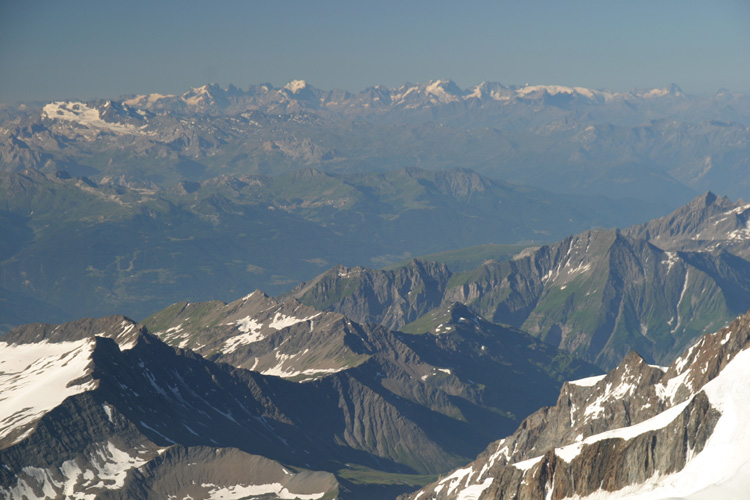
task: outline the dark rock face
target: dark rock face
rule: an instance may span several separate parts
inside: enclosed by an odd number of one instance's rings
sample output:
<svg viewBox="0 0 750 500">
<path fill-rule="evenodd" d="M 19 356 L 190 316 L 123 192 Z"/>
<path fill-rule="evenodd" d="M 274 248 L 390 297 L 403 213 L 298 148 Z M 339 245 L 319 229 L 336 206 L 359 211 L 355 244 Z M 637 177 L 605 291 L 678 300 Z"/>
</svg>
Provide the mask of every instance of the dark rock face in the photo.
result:
<svg viewBox="0 0 750 500">
<path fill-rule="evenodd" d="M 291 299 L 280 302 L 256 292 L 234 303 L 180 303 L 149 319 L 168 341 L 200 350 L 220 361 L 211 361 L 190 350 L 166 345 L 142 326 L 120 316 L 55 325 L 26 325 L 10 332 L 0 348 L 21 349 L 25 356 L 42 346 L 51 353 L 40 363 L 71 379 L 67 386 L 81 387 L 56 407 L 42 408 L 0 438 L 0 459 L 10 467 L 0 471 L 0 490 L 16 496 L 25 490 L 56 499 L 75 492 L 105 498 L 148 498 L 164 494 L 204 495 L 208 491 L 278 485 L 262 494 L 279 495 L 279 487 L 298 493 L 309 491 L 331 496 L 341 482 L 332 475 L 349 468 L 373 470 L 387 478 L 389 474 L 432 474 L 452 468 L 480 450 L 489 440 L 510 430 L 542 398 L 550 398 L 562 379 L 596 373 L 596 369 L 521 333 L 482 323 L 462 305 L 447 322 L 455 332 L 437 337 L 431 334 L 406 336 L 375 325 L 362 326 L 337 313 L 322 313 Z M 294 471 L 277 476 L 291 480 L 258 483 L 274 474 L 227 477 L 221 453 L 233 453 L 240 469 L 266 460 L 277 473 L 284 465 Z M 407 486 L 380 484 L 373 490 L 355 479 L 345 480 L 342 497 L 365 498 L 387 490 L 394 495 L 403 492 Z M 252 365 L 269 367 L 294 381 L 239 368 Z M 19 384 L 32 383 L 45 373 L 34 370 L 17 375 Z M 203 490 L 187 480 L 195 475 L 207 478 Z M 65 371 L 74 354 L 81 373 Z M 517 389 L 523 382 L 534 388 L 532 398 Z M 247 340 L 238 350 L 229 350 L 239 339 Z M 79 344 L 89 350 L 70 351 Z"/>
<path fill-rule="evenodd" d="M 614 370 L 605 376 L 586 379 L 565 384 L 556 405 L 542 409 L 525 419 L 515 433 L 493 444 L 472 463 L 441 480 L 405 498 L 436 499 L 451 499 L 470 492 L 480 499 L 516 498 L 520 500 L 561 499 L 577 495 L 583 497 L 600 490 L 614 492 L 627 486 L 641 484 L 658 474 L 665 475 L 683 470 L 687 462 L 702 451 L 722 415 L 713 405 L 702 387 L 721 374 L 722 368 L 750 345 L 750 313 L 738 318 L 728 327 L 703 338 L 667 369 L 649 366 L 633 352 Z M 660 416 L 663 425 L 649 419 Z"/>
<path fill-rule="evenodd" d="M 397 329 L 413 321 L 441 303 L 443 293 L 451 274 L 446 265 L 414 259 L 409 265 L 394 271 L 377 271 L 360 267 L 350 269 L 341 266 L 334 268 L 310 282 L 303 283 L 290 293 L 303 302 L 319 309 L 338 312 L 361 323 L 378 323 L 390 329 Z"/>
<path fill-rule="evenodd" d="M 0 472 L 0 495 L 9 498 L 82 498 L 88 495 L 103 499 L 144 499 L 174 495 L 191 495 L 198 499 L 210 493 L 225 490 L 237 493 L 243 491 L 272 495 L 282 493 L 311 494 L 313 498 L 332 498 L 338 490 L 336 479 L 331 473 L 307 471 L 293 473 L 277 462 L 232 448 L 172 445 L 166 446 L 157 445 L 143 434 L 144 423 L 135 424 L 110 404 L 101 402 L 99 395 L 86 393 L 69 399 L 62 405 L 43 417 L 36 430 L 26 441 L 0 451 L 4 466 Z"/>
<path fill-rule="evenodd" d="M 599 490 L 614 491 L 628 485 L 641 483 L 653 477 L 655 473 L 667 474 L 681 470 L 687 461 L 686 449 L 699 454 L 721 414 L 710 405 L 704 393 L 699 393 L 675 420 L 661 430 L 644 433 L 632 439 L 604 439 L 593 444 L 583 446 L 579 454 L 569 462 L 557 456 L 554 451 L 549 451 L 525 475 L 526 482 L 519 485 L 514 481 L 496 482 L 482 494 L 482 498 L 504 498 L 503 490 L 516 488 L 518 499 L 534 500 L 548 497 L 557 500 L 575 495 L 586 496 Z"/>
<path fill-rule="evenodd" d="M 58 325 L 39 323 L 21 325 L 2 337 L 3 342 L 15 344 L 27 344 L 45 341 L 54 342 L 76 341 L 96 336 L 112 338 L 122 345 L 128 345 L 134 343 L 140 334 L 146 333 L 146 329 L 127 317 L 115 315 L 103 318 L 86 318 Z"/>
</svg>

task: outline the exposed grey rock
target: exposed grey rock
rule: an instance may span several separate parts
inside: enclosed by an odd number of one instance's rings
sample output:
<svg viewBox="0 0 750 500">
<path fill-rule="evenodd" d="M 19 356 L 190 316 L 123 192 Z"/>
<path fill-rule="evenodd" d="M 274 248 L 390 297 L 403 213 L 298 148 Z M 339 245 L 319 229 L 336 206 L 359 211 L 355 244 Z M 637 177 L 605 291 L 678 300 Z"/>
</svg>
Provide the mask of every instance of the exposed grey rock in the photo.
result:
<svg viewBox="0 0 750 500">
<path fill-rule="evenodd" d="M 361 323 L 378 323 L 388 328 L 397 329 L 413 321 L 441 303 L 443 299 L 442 294 L 447 284 L 451 274 L 445 265 L 415 259 L 405 267 L 392 271 L 377 271 L 361 267 L 351 268 L 340 266 L 333 268 L 310 282 L 302 283 L 290 293 L 302 301 L 319 309 L 339 312 Z"/>
<path fill-rule="evenodd" d="M 632 237 L 646 239 L 663 250 L 672 251 L 692 251 L 707 250 L 715 253 L 725 251 L 747 259 L 750 255 L 747 242 L 750 237 L 749 223 L 750 219 L 750 206 L 741 200 L 734 202 L 723 196 L 718 196 L 709 191 L 665 217 L 658 218 L 641 225 L 634 226 L 624 231 Z"/>
<path fill-rule="evenodd" d="M 1 348 L 93 341 L 90 358 L 75 361 L 86 368 L 70 377 L 82 390 L 7 433 L 0 442 L 0 455 L 7 456 L 10 469 L 0 484 L 5 491 L 32 491 L 54 497 L 73 492 L 95 494 L 103 498 L 142 498 L 174 492 L 202 494 L 187 480 L 193 472 L 207 475 L 205 490 L 258 483 L 258 476 L 220 476 L 224 468 L 200 461 L 197 469 L 190 469 L 189 453 L 215 454 L 217 450 L 235 449 L 240 464 L 263 458 L 300 473 L 299 482 L 319 484 L 318 476 L 298 471 L 319 470 L 338 475 L 344 464 L 382 474 L 435 473 L 453 468 L 517 422 L 517 418 L 550 394 L 565 375 L 590 374 L 594 369 L 518 332 L 475 329 L 436 337 L 431 334 L 404 336 L 377 326 L 361 326 L 336 313 L 322 313 L 290 299 L 280 302 L 256 292 L 234 303 L 178 304 L 151 319 L 166 330 L 161 334 L 178 344 L 185 342 L 199 350 L 204 342 L 219 353 L 238 336 L 257 333 L 238 330 L 237 323 L 257 325 L 259 335 L 268 335 L 267 341 L 251 341 L 223 362 L 212 362 L 187 349 L 169 347 L 141 326 L 123 317 L 88 319 L 61 325 L 25 325 L 8 334 Z M 311 370 L 303 384 L 236 367 L 289 356 L 288 370 Z M 406 487 L 380 485 L 372 489 L 356 481 L 344 479 L 343 499 L 402 493 Z M 514 390 L 523 380 L 535 388 L 533 397 L 520 397 Z M 61 370 L 67 361 L 46 359 L 45 365 Z M 294 354 L 304 357 L 304 365 L 295 365 Z M 102 465 L 108 460 L 123 466 L 112 473 L 114 465 Z M 16 381 L 26 385 L 26 374 L 21 372 Z M 322 482 L 328 484 L 333 476 L 322 474 Z M 99 487 L 97 478 L 112 480 Z M 325 486 L 326 496 L 336 488 Z M 33 370 L 28 377 L 42 374 Z"/>
<path fill-rule="evenodd" d="M 121 345 L 133 345 L 139 336 L 147 332 L 145 327 L 124 316 L 115 315 L 102 318 L 85 318 L 57 325 L 41 323 L 36 323 L 21 325 L 2 337 L 3 342 L 15 344 L 30 344 L 44 341 L 53 342 L 67 342 L 90 338 L 96 336 L 111 338 Z"/>
<path fill-rule="evenodd" d="M 665 475 L 682 470 L 687 462 L 702 451 L 721 416 L 702 389 L 704 385 L 718 376 L 723 368 L 740 352 L 750 346 L 750 313 L 738 318 L 728 327 L 704 337 L 668 368 L 651 367 L 633 352 L 614 370 L 605 376 L 565 384 L 556 405 L 539 411 L 525 419 L 515 433 L 489 446 L 474 462 L 419 491 L 403 498 L 450 499 L 470 491 L 480 499 L 514 498 L 527 500 L 556 499 L 589 495 L 599 490 L 616 491 L 628 486 L 641 484 L 658 474 Z M 663 425 L 652 425 L 622 437 L 604 432 L 631 427 L 671 409 L 680 411 Z"/>
</svg>

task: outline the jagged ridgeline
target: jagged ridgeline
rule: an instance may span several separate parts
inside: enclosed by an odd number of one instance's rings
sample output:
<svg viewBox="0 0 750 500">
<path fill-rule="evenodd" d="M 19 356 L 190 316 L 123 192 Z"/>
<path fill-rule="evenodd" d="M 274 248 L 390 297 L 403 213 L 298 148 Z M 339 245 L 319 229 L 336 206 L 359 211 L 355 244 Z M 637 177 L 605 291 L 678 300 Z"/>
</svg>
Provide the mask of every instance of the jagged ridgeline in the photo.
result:
<svg viewBox="0 0 750 500">
<path fill-rule="evenodd" d="M 428 500 L 466 499 L 495 500 L 511 498 L 522 500 L 589 498 L 600 500 L 690 498 L 744 498 L 750 486 L 750 435 L 745 428 L 746 416 L 750 410 L 750 401 L 747 381 L 750 370 L 750 318 L 750 312 L 736 319 L 728 327 L 703 337 L 669 367 L 649 365 L 633 351 L 610 374 L 564 383 L 556 405 L 531 414 L 513 434 L 490 445 L 476 460 L 417 492 L 401 498 Z"/>
<path fill-rule="evenodd" d="M 0 386 L 4 398 L 0 418 L 0 494 L 12 497 L 47 498 L 146 498 L 190 495 L 194 498 L 258 497 L 319 499 L 342 498 L 390 498 L 426 483 L 475 455 L 490 441 L 514 429 L 522 417 L 542 404 L 551 403 L 564 380 L 595 374 L 599 370 L 521 332 L 487 323 L 459 303 L 443 311 L 446 331 L 438 335 L 397 333 L 376 325 L 360 325 L 337 313 L 317 311 L 290 298 L 281 302 L 255 292 L 235 302 L 178 303 L 145 320 L 150 330 L 121 316 L 54 325 L 33 323 L 13 330 L 0 341 Z"/>
<path fill-rule="evenodd" d="M 445 265 L 417 260 L 397 269 L 377 270 L 339 266 L 296 288 L 291 294 L 304 303 L 323 310 L 338 311 L 359 322 L 372 322 L 403 331 L 439 331 L 432 309 L 459 301 L 490 322 L 515 326 L 555 346 L 608 369 L 617 365 L 632 348 L 651 362 L 669 363 L 699 336 L 721 327 L 750 305 L 750 265 L 745 258 L 748 254 L 750 205 L 706 193 L 667 217 L 623 230 L 590 230 L 550 245 L 528 249 L 505 261 L 490 260 L 472 270 L 453 274 Z"/>
</svg>

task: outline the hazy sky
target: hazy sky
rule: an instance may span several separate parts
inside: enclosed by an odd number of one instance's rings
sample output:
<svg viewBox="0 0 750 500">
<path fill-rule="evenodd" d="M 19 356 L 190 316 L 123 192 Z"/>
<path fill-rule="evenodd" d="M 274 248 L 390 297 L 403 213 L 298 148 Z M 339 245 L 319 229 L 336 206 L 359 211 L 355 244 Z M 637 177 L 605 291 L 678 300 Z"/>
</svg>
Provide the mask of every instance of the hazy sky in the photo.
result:
<svg viewBox="0 0 750 500">
<path fill-rule="evenodd" d="M 750 0 L 588 0 L 436 1 L 411 0 L 367 2 L 358 0 L 326 1 L 245 0 L 241 1 L 0 0 L 0 102 L 37 99 L 107 97 L 150 92 L 177 93 L 211 82 L 242 87 L 267 81 L 279 87 L 291 79 L 304 79 L 318 88 L 358 91 L 377 84 L 396 86 L 405 82 L 421 82 L 449 77 L 465 88 L 485 80 L 513 84 L 558 84 L 622 90 L 678 84 L 688 93 L 710 93 L 722 87 L 744 92 L 750 91 Z"/>
</svg>

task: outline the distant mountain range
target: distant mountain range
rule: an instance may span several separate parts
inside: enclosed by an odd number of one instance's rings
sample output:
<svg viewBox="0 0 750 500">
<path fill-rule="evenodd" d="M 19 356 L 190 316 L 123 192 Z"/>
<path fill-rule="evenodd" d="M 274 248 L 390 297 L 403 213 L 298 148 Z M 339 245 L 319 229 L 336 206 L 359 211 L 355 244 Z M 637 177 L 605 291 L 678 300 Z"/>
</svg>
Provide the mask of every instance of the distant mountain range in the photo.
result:
<svg viewBox="0 0 750 500">
<path fill-rule="evenodd" d="M 748 168 L 750 97 L 723 90 L 710 97 L 687 96 L 677 86 L 624 93 L 549 85 L 511 86 L 486 82 L 464 91 L 451 81 L 439 80 L 420 84 L 405 84 L 398 88 L 373 87 L 356 94 L 343 91 L 321 91 L 300 80 L 277 89 L 269 85 L 254 85 L 245 90 L 207 85 L 179 95 L 150 94 L 110 100 L 52 102 L 42 106 L 5 107 L 0 124 L 0 166 L 3 170 L 40 169 L 47 173 L 63 170 L 101 182 L 172 186 L 181 180 L 201 181 L 222 175 L 280 175 L 306 166 L 339 173 L 385 171 L 414 166 L 436 171 L 465 166 L 491 178 L 568 193 L 637 198 L 658 204 L 649 216 L 666 211 L 709 189 L 734 197 L 749 196 Z"/>
</svg>

